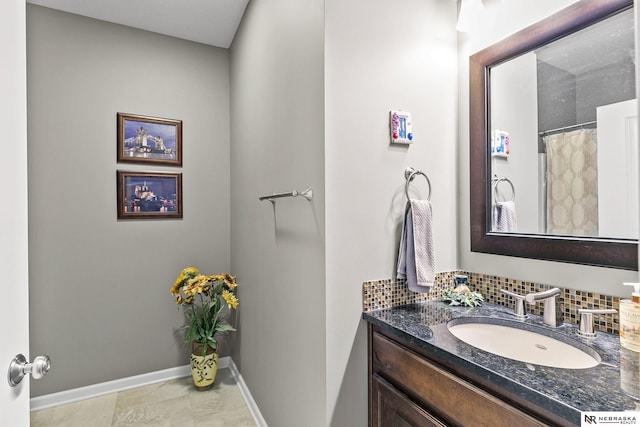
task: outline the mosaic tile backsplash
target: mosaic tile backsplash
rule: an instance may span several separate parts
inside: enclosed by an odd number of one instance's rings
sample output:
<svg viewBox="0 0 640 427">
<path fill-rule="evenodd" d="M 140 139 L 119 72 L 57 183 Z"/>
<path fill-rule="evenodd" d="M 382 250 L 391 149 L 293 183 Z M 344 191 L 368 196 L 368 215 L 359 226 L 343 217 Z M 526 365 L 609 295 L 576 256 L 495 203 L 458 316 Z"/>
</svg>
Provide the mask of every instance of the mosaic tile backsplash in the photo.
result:
<svg viewBox="0 0 640 427">
<path fill-rule="evenodd" d="M 463 271 L 453 271 L 436 273 L 435 282 L 429 293 L 415 293 L 409 290 L 405 280 L 397 280 L 391 279 L 363 282 L 363 311 L 369 311 L 437 299 L 441 297 L 443 289 L 452 286 L 455 274 L 463 274 L 469 276 L 469 288 L 482 294 L 487 302 L 510 307 L 514 305 L 512 298 L 501 293 L 500 288 L 522 295 L 552 288 L 552 286 Z M 577 312 L 579 308 L 602 309 L 614 309 L 619 310 L 619 297 L 608 296 L 596 293 L 569 289 L 562 289 L 558 301 L 564 315 L 564 321 L 568 323 L 577 324 L 579 320 Z M 619 321 L 618 314 L 594 316 L 594 329 L 612 334 L 619 334 Z M 538 303 L 534 305 L 526 304 L 526 310 L 530 313 L 542 315 L 542 304 Z"/>
</svg>

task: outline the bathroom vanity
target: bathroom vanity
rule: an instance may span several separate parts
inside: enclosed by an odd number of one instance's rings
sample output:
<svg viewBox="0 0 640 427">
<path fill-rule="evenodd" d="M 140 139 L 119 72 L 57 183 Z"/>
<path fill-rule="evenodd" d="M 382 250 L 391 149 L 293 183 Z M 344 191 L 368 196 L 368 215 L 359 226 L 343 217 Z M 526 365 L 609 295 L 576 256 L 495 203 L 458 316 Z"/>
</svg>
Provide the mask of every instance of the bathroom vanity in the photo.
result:
<svg viewBox="0 0 640 427">
<path fill-rule="evenodd" d="M 625 381 L 627 374 L 637 378 L 639 354 L 620 348 L 617 336 L 601 333 L 593 340 L 577 337 L 577 326 L 565 324 L 551 331 L 597 353 L 601 361 L 596 366 L 584 369 L 553 368 L 509 359 L 481 350 L 458 339 L 449 330 L 447 324 L 453 320 L 468 317 L 513 320 L 511 308 L 490 304 L 475 308 L 451 307 L 437 300 L 363 313 L 363 317 L 368 323 L 369 399 L 369 426 L 376 426 L 536 426 L 554 425 L 563 426 L 580 425 L 581 411 L 613 411 L 636 410 L 632 396 L 639 396 L 637 381 Z M 542 327 L 542 317 L 530 316 L 524 323 Z"/>
</svg>

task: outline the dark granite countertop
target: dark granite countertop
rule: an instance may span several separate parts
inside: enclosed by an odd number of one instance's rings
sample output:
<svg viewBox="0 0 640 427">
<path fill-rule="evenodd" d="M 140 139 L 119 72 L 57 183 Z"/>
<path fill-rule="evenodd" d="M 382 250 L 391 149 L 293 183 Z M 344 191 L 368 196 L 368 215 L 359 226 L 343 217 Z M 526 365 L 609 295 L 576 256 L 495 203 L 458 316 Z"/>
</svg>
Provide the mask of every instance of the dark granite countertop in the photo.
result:
<svg viewBox="0 0 640 427">
<path fill-rule="evenodd" d="M 524 328 L 546 328 L 559 339 L 578 341 L 580 346 L 594 350 L 602 358 L 601 363 L 592 368 L 582 369 L 555 368 L 531 364 L 506 358 L 481 350 L 463 342 L 450 333 L 446 325 L 450 320 L 463 317 L 487 317 L 517 321 L 511 314 L 514 310 L 503 306 L 487 303 L 475 308 L 453 307 L 439 301 L 431 301 L 363 313 L 363 319 L 379 327 L 391 335 L 395 335 L 471 373 L 488 379 L 497 386 L 523 397 L 580 426 L 580 411 L 616 411 L 637 410 L 633 397 L 640 401 L 640 354 L 620 347 L 619 336 L 598 332 L 596 338 L 591 340 L 579 337 L 575 325 L 565 324 L 555 329 L 544 326 L 540 316 L 531 315 L 524 322 Z"/>
</svg>

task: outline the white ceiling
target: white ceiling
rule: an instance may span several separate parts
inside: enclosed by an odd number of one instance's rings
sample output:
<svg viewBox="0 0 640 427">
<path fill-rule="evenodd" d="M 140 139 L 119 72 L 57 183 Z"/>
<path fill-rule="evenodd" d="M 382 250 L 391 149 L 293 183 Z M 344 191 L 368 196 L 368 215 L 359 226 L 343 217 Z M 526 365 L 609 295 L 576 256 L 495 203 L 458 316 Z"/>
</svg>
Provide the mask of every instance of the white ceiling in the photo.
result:
<svg viewBox="0 0 640 427">
<path fill-rule="evenodd" d="M 179 38 L 224 48 L 229 48 L 249 0 L 25 0 L 29 3 L 101 20 L 124 25 Z"/>
</svg>

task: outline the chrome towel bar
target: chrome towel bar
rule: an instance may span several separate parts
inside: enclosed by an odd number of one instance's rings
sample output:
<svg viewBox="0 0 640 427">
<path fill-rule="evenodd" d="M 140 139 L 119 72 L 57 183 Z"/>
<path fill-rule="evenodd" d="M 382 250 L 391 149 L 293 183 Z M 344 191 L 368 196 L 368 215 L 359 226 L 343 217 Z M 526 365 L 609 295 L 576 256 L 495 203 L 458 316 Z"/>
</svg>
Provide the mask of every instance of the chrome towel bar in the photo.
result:
<svg viewBox="0 0 640 427">
<path fill-rule="evenodd" d="M 259 197 L 259 201 L 267 200 L 271 201 L 273 204 L 275 199 L 281 198 L 292 197 L 302 196 L 308 200 L 312 200 L 313 194 L 312 188 L 310 186 L 304 190 L 300 192 L 294 190 L 290 192 L 282 193 L 276 193 L 269 195 Z"/>
</svg>

